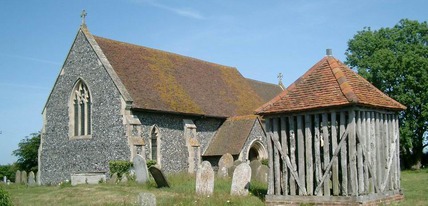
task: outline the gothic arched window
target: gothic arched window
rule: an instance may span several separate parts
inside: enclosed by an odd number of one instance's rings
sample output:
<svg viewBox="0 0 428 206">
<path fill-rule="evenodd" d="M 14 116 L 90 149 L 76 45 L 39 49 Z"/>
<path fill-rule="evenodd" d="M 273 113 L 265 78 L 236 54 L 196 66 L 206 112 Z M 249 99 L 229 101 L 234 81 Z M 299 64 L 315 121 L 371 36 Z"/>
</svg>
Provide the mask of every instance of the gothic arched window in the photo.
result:
<svg viewBox="0 0 428 206">
<path fill-rule="evenodd" d="M 161 158 L 160 149 L 161 143 L 159 129 L 157 126 L 158 125 L 153 125 L 150 134 L 150 159 L 156 161 L 158 166 L 160 166 L 160 162 Z"/>
<path fill-rule="evenodd" d="M 71 136 L 86 136 L 91 135 L 91 96 L 88 88 L 86 84 L 80 79 L 75 85 L 71 96 L 70 109 L 70 128 Z"/>
</svg>

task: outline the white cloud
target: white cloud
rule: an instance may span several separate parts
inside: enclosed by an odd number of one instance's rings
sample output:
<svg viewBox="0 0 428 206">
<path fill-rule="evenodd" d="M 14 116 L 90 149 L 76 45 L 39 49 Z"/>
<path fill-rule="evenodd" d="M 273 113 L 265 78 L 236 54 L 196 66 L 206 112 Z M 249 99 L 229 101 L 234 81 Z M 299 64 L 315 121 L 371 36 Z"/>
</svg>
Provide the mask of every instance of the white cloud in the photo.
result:
<svg viewBox="0 0 428 206">
<path fill-rule="evenodd" d="M 133 0 L 134 2 L 139 3 L 144 3 L 160 9 L 166 10 L 176 14 L 182 16 L 195 19 L 198 19 L 201 20 L 206 18 L 199 12 L 194 10 L 190 8 L 176 8 L 172 7 L 162 4 L 156 2 L 152 0 Z"/>
</svg>

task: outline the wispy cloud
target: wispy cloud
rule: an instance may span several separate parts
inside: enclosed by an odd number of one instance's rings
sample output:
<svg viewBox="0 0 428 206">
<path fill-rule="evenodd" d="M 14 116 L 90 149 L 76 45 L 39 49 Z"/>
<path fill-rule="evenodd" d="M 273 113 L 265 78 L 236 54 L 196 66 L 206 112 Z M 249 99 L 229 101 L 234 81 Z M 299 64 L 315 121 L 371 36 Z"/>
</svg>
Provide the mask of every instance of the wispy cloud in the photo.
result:
<svg viewBox="0 0 428 206">
<path fill-rule="evenodd" d="M 5 54 L 1 54 L 0 52 L 0 56 L 10 57 L 15 58 L 22 59 L 24 60 L 37 62 L 49 64 L 56 65 L 60 65 L 60 63 L 48 60 L 37 58 L 25 56 L 13 55 Z"/>
<path fill-rule="evenodd" d="M 142 3 L 147 4 L 154 7 L 165 10 L 169 11 L 178 15 L 186 17 L 201 20 L 206 18 L 199 12 L 194 10 L 190 8 L 176 8 L 172 7 L 162 4 L 156 2 L 152 0 L 132 0 L 137 3 Z"/>
</svg>

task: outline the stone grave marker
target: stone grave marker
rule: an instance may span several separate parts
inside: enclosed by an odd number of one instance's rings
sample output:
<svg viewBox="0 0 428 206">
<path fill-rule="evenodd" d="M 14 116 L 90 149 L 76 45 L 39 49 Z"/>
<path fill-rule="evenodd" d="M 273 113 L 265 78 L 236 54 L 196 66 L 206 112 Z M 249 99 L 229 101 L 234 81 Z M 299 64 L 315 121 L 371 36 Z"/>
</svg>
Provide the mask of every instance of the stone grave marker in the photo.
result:
<svg viewBox="0 0 428 206">
<path fill-rule="evenodd" d="M 148 181 L 148 171 L 146 162 L 142 155 L 136 155 L 133 159 L 133 164 L 135 172 L 136 182 L 139 183 L 144 183 Z"/>
<path fill-rule="evenodd" d="M 233 174 L 236 167 L 234 164 L 232 167 L 231 167 L 227 170 L 228 174 L 229 177 L 233 177 Z"/>
<path fill-rule="evenodd" d="M 218 163 L 218 167 L 220 171 L 222 167 L 224 167 L 228 169 L 229 168 L 232 166 L 233 166 L 233 156 L 229 153 L 227 153 L 223 155 L 222 156 L 219 161 Z"/>
<path fill-rule="evenodd" d="M 214 186 L 214 172 L 212 168 L 210 163 L 207 161 L 203 161 L 199 167 L 197 171 L 196 178 L 196 193 L 202 195 L 209 195 L 213 194 Z"/>
<path fill-rule="evenodd" d="M 27 184 L 27 172 L 26 171 L 22 171 L 21 174 L 21 183 L 26 184 Z"/>
<path fill-rule="evenodd" d="M 159 188 L 162 187 L 170 187 L 168 182 L 165 176 L 161 170 L 155 166 L 151 166 L 149 169 L 150 172 L 154 179 L 156 183 Z"/>
<path fill-rule="evenodd" d="M 123 183 L 127 183 L 128 181 L 128 179 L 126 175 L 127 174 L 123 174 L 121 178 L 121 181 L 119 182 Z"/>
<path fill-rule="evenodd" d="M 249 165 L 250 165 L 252 173 L 252 180 L 254 180 L 255 179 L 257 175 L 257 171 L 260 166 L 262 165 L 260 161 L 258 160 L 255 160 L 251 161 Z"/>
<path fill-rule="evenodd" d="M 218 177 L 223 178 L 229 177 L 228 172 L 228 171 L 230 168 L 229 169 L 225 167 L 220 168 L 222 169 L 219 168 L 218 173 L 217 172 Z"/>
<path fill-rule="evenodd" d="M 243 162 L 240 160 L 235 160 L 233 164 L 235 166 L 237 166 L 241 164 Z"/>
<path fill-rule="evenodd" d="M 35 177 L 35 175 L 33 171 L 30 171 L 28 178 L 28 185 L 32 186 L 36 184 Z"/>
<path fill-rule="evenodd" d="M 37 171 L 35 175 L 36 180 L 36 184 L 39 185 L 41 185 L 39 173 L 39 171 Z"/>
<path fill-rule="evenodd" d="M 264 165 L 261 165 L 257 170 L 256 176 L 256 180 L 258 180 L 259 182 L 266 183 L 267 185 L 268 181 L 268 173 L 269 169 L 268 166 Z"/>
<path fill-rule="evenodd" d="M 107 182 L 111 184 L 116 184 L 118 180 L 118 174 L 116 173 L 115 172 Z"/>
<path fill-rule="evenodd" d="M 143 206 L 156 206 L 156 198 L 154 194 L 150 193 L 142 192 L 143 193 L 139 193 L 138 200 L 138 205 Z"/>
<path fill-rule="evenodd" d="M 251 175 L 251 167 L 246 163 L 242 163 L 238 166 L 237 166 L 233 174 L 231 189 L 231 195 L 243 196 L 247 196 L 248 194 L 248 190 L 250 185 Z"/>
<path fill-rule="evenodd" d="M 20 184 L 21 182 L 21 171 L 17 170 L 16 172 L 15 179 L 15 184 Z"/>
<path fill-rule="evenodd" d="M 5 176 L 3 176 L 3 182 L 6 183 L 7 183 L 7 177 Z"/>
</svg>

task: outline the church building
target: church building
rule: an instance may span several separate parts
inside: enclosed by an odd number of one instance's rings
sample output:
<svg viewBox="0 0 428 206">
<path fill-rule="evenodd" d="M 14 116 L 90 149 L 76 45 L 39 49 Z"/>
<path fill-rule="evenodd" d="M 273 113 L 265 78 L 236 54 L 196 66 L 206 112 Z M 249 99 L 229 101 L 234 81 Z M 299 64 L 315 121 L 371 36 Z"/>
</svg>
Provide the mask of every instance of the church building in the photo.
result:
<svg viewBox="0 0 428 206">
<path fill-rule="evenodd" d="M 253 114 L 256 109 L 283 91 L 280 86 L 249 79 L 242 76 L 236 68 L 221 65 L 154 49 L 108 39 L 92 35 L 84 23 L 80 27 L 43 110 L 43 126 L 39 151 L 39 172 L 41 184 L 57 183 L 69 179 L 72 174 L 85 173 L 100 173 L 109 174 L 109 161 L 116 160 L 132 161 L 135 155 L 140 154 L 148 160 L 155 160 L 158 166 L 166 173 L 185 171 L 193 174 L 202 160 L 210 160 L 214 166 L 222 154 L 231 153 L 235 159 L 246 160 L 267 158 L 266 134 L 260 117 Z"/>
</svg>

